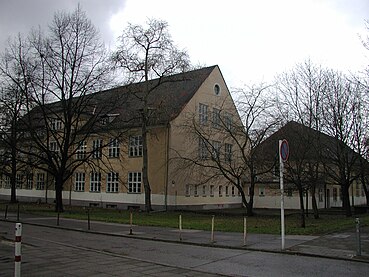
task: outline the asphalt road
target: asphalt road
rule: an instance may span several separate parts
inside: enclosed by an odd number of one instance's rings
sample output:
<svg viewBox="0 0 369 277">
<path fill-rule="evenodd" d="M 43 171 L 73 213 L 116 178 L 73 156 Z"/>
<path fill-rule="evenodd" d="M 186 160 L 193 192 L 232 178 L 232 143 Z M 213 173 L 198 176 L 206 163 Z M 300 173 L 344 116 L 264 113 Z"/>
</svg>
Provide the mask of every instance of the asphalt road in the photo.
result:
<svg viewBox="0 0 369 277">
<path fill-rule="evenodd" d="M 246 250 L 224 249 L 181 244 L 96 234 L 28 225 L 23 223 L 22 246 L 22 276 L 174 276 L 216 276 L 220 274 L 230 276 L 367 276 L 369 271 L 368 263 L 273 253 Z M 12 242 L 14 238 L 14 223 L 8 222 L 0 222 L 0 276 L 13 276 L 14 261 L 14 246 Z"/>
</svg>

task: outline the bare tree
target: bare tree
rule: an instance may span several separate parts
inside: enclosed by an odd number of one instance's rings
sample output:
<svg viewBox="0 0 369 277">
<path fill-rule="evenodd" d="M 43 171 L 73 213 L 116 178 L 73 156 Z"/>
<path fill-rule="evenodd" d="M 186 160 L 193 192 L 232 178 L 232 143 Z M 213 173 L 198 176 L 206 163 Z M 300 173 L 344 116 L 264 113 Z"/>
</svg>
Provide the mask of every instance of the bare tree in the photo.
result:
<svg viewBox="0 0 369 277">
<path fill-rule="evenodd" d="M 130 24 L 123 32 L 119 39 L 120 43 L 112 58 L 115 63 L 128 77 L 128 82 L 145 82 L 145 92 L 136 93 L 136 97 L 142 102 L 141 116 L 142 124 L 141 128 L 142 136 L 143 152 L 142 154 L 143 158 L 142 177 L 145 193 L 145 208 L 147 212 L 152 211 L 151 202 L 151 192 L 150 181 L 148 175 L 148 154 L 147 143 L 148 129 L 150 118 L 156 114 L 155 107 L 150 106 L 149 100 L 149 96 L 151 92 L 161 86 L 164 81 L 163 77 L 173 74 L 186 71 L 189 67 L 189 61 L 187 53 L 183 50 L 179 50 L 174 44 L 169 33 L 167 22 L 154 19 L 149 19 L 146 26 Z M 155 78 L 159 78 L 155 85 L 149 85 L 149 81 Z"/>
<path fill-rule="evenodd" d="M 270 170 L 257 162 L 255 151 L 257 147 L 276 125 L 277 121 L 270 115 L 273 105 L 268 94 L 268 86 L 260 85 L 236 90 L 234 95 L 238 95 L 238 99 L 237 103 L 238 113 L 234 103 L 230 97 L 222 100 L 222 103 L 216 103 L 216 107 L 210 116 L 209 124 L 205 124 L 195 114 L 189 117 L 184 127 L 187 135 L 192 136 L 194 145 L 200 146 L 192 153 L 178 153 L 178 158 L 181 162 L 179 168 L 190 168 L 198 177 L 196 185 L 203 184 L 210 182 L 213 184 L 219 182 L 220 186 L 225 181 L 237 188 L 248 216 L 253 216 L 254 189 L 258 175 Z"/>
<path fill-rule="evenodd" d="M 19 122 L 23 137 L 22 144 L 17 150 L 30 158 L 24 162 L 30 164 L 50 174 L 53 178 L 55 183 L 56 211 L 63 211 L 63 203 L 62 194 L 65 182 L 69 179 L 77 168 L 88 159 L 89 155 L 77 160 L 75 155 L 81 148 L 81 143 L 91 134 L 93 123 L 99 119 L 98 115 L 101 108 L 94 103 L 91 93 L 102 88 L 106 83 L 109 70 L 105 48 L 100 39 L 97 31 L 79 6 L 73 13 L 56 13 L 48 31 L 44 34 L 41 30 L 32 32 L 28 39 L 30 48 L 27 54 L 27 68 L 33 69 L 21 72 L 22 78 L 18 83 L 10 72 L 7 77 L 12 79 L 18 87 L 24 87 L 27 98 L 27 113 Z M 22 69 L 22 64 L 18 62 L 17 67 Z"/>
<path fill-rule="evenodd" d="M 286 172 L 287 177 L 296 187 L 299 194 L 299 198 L 301 215 L 301 226 L 305 228 L 305 207 L 303 199 L 304 194 L 310 191 L 312 198 L 312 204 L 315 218 L 319 218 L 316 196 L 316 187 L 318 183 L 322 187 L 321 181 L 322 179 L 321 160 L 320 133 L 311 131 L 308 127 L 317 131 L 321 131 L 322 125 L 323 94 L 326 88 L 326 82 L 324 72 L 321 67 L 313 65 L 309 59 L 303 63 L 297 65 L 292 71 L 281 74 L 277 77 L 276 86 L 279 97 L 278 103 L 280 112 L 285 121 L 295 121 L 302 124 L 306 128 L 296 125 L 295 130 L 289 129 L 290 143 L 293 152 L 290 159 L 287 164 Z"/>
<path fill-rule="evenodd" d="M 19 35 L 13 40 L 9 40 L 7 49 L 2 53 L 0 63 L 0 81 L 1 92 L 0 99 L 1 119 L 0 131 L 1 147 L 3 151 L 2 155 L 5 159 L 2 164 L 2 170 L 4 174 L 10 178 L 11 194 L 11 202 L 17 202 L 16 192 L 17 180 L 16 181 L 17 171 L 21 169 L 18 161 L 20 157 L 17 150 L 20 138 L 18 130 L 18 121 L 25 112 L 27 95 L 25 94 L 30 84 L 29 78 L 24 77 L 34 69 L 29 67 L 27 56 L 29 49 L 29 44 Z"/>
</svg>

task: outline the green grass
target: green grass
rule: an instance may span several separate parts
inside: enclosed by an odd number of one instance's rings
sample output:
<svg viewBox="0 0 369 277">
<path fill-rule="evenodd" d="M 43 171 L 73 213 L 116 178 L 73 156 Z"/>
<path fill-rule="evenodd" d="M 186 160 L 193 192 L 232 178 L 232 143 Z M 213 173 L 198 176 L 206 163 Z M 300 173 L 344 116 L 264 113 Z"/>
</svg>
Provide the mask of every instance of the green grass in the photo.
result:
<svg viewBox="0 0 369 277">
<path fill-rule="evenodd" d="M 179 215 L 182 215 L 183 229 L 190 229 L 211 230 L 212 212 L 203 213 L 187 212 L 155 212 L 151 213 L 139 212 L 133 212 L 133 224 L 145 226 L 156 226 L 178 228 Z M 355 228 L 355 217 L 349 218 L 339 214 L 321 214 L 319 219 L 314 219 L 312 215 L 306 218 L 306 228 L 300 228 L 300 216 L 295 213 L 291 213 L 285 216 L 286 228 L 286 234 L 293 235 L 320 235 L 352 228 Z M 275 213 L 265 213 L 252 217 L 247 217 L 247 230 L 249 233 L 280 234 L 280 216 Z M 214 211 L 215 215 L 215 231 L 238 232 L 243 232 L 243 218 L 242 213 L 236 213 L 225 215 L 218 212 L 220 211 Z M 120 210 L 96 208 L 90 208 L 90 219 L 99 221 L 129 224 L 130 213 L 126 210 Z M 20 203 L 20 214 L 25 213 L 30 213 L 49 216 L 56 216 L 53 205 L 41 204 L 42 205 Z M 82 207 L 70 207 L 66 206 L 64 212 L 60 217 L 87 220 L 87 209 Z M 17 212 L 17 204 L 5 204 L 0 204 L 0 218 L 4 216 L 5 207 L 8 205 L 8 212 Z M 369 214 L 359 215 L 362 225 L 369 225 Z"/>
</svg>

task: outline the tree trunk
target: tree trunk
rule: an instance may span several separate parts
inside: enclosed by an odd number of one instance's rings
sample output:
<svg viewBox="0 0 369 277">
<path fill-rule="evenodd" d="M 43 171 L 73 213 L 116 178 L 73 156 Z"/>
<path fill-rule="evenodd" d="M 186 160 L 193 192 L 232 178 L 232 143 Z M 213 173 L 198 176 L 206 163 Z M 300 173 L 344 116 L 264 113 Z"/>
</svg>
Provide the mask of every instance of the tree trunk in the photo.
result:
<svg viewBox="0 0 369 277">
<path fill-rule="evenodd" d="M 299 192 L 300 207 L 301 223 L 301 227 L 304 228 L 305 228 L 305 218 L 304 203 L 303 194 L 303 190 L 301 186 L 300 185 L 298 190 Z"/>
<path fill-rule="evenodd" d="M 342 185 L 341 184 L 342 198 L 342 206 L 345 212 L 346 217 L 351 217 L 352 215 L 352 213 L 350 203 L 349 192 L 349 188 L 350 186 L 346 184 Z"/>
<path fill-rule="evenodd" d="M 142 179 L 144 187 L 145 195 L 145 211 L 148 212 L 152 211 L 151 200 L 151 190 L 149 182 L 148 173 L 148 157 L 147 136 L 147 128 L 146 123 L 147 125 L 146 118 L 147 118 L 146 113 L 148 113 L 144 111 L 143 117 L 142 130 L 142 135 L 143 155 L 143 160 L 142 175 Z"/>
<path fill-rule="evenodd" d="M 16 203 L 17 202 L 16 191 L 16 182 L 17 166 L 16 143 L 17 136 L 15 127 L 16 125 L 17 124 L 13 122 L 12 124 L 11 131 L 11 143 L 10 141 L 11 149 L 11 175 L 10 179 L 11 185 L 11 198 L 10 202 L 12 203 Z"/>
<path fill-rule="evenodd" d="M 64 212 L 63 201 L 62 195 L 63 189 L 63 181 L 61 177 L 56 177 L 55 188 L 55 211 L 58 212 Z"/>
<path fill-rule="evenodd" d="M 314 183 L 311 187 L 312 204 L 313 212 L 315 220 L 316 219 L 320 218 L 319 217 L 319 213 L 317 204 L 316 197 L 315 192 L 316 194 L 316 186 Z"/>
</svg>

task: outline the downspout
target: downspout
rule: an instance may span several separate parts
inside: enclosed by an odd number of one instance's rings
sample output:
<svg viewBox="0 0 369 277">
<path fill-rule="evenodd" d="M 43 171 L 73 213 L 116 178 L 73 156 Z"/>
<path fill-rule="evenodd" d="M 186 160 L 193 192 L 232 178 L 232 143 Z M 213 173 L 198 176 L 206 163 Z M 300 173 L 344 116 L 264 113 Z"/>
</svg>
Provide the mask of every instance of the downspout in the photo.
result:
<svg viewBox="0 0 369 277">
<path fill-rule="evenodd" d="M 170 130 L 170 122 L 168 122 L 167 127 L 166 148 L 166 163 L 165 186 L 165 200 L 164 198 L 165 204 L 165 209 L 167 212 L 168 208 L 168 190 L 169 172 L 169 148 Z"/>
</svg>

